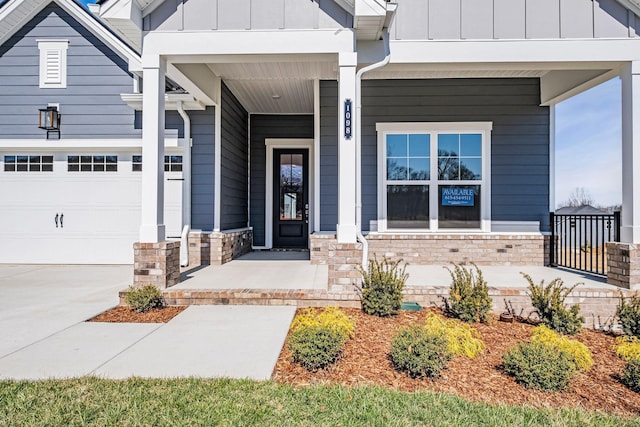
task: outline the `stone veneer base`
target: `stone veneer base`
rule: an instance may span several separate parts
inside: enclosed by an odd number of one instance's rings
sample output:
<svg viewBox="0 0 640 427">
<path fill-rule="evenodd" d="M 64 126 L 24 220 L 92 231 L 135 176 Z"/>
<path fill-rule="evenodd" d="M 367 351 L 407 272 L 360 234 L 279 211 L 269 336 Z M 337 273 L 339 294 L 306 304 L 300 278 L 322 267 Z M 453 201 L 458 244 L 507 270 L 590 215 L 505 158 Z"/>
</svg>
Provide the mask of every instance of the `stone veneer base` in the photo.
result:
<svg viewBox="0 0 640 427">
<path fill-rule="evenodd" d="M 607 283 L 616 286 L 627 289 L 640 290 L 640 250 L 637 245 L 633 244 L 614 242 L 606 242 L 607 264 Z"/>
<path fill-rule="evenodd" d="M 188 237 L 189 247 L 189 267 L 195 267 L 202 265 L 221 265 L 231 261 L 236 258 L 251 251 L 252 245 L 252 230 L 250 228 L 218 232 L 210 232 L 194 231 L 190 232 Z"/>
<path fill-rule="evenodd" d="M 176 285 L 180 282 L 180 242 L 170 241 L 155 243 L 134 243 L 134 287 L 141 287 L 151 285 L 163 289 Z"/>
</svg>

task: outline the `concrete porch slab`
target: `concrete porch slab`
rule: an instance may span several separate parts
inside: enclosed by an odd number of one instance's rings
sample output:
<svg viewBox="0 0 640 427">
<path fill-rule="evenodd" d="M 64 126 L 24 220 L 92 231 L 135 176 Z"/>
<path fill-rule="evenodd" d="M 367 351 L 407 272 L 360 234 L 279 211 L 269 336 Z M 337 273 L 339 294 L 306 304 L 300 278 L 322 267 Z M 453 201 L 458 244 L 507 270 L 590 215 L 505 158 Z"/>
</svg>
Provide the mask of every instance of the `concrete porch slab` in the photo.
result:
<svg viewBox="0 0 640 427">
<path fill-rule="evenodd" d="M 280 252 L 272 252 L 268 254 L 253 252 L 225 264 L 221 265 L 199 267 L 183 272 L 181 276 L 181 283 L 170 288 L 171 290 L 190 289 L 303 289 L 307 290 L 318 289 L 327 289 L 328 275 L 328 265 L 312 265 L 308 260 L 308 254 L 302 253 Z"/>
</svg>

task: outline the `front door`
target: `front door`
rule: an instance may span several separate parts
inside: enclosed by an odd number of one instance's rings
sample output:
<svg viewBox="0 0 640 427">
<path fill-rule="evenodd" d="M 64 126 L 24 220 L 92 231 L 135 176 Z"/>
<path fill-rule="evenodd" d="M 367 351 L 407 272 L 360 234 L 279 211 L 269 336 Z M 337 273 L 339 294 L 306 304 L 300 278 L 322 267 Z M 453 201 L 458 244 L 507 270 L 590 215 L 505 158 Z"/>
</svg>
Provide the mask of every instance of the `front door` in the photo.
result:
<svg viewBox="0 0 640 427">
<path fill-rule="evenodd" d="M 308 192 L 308 149 L 273 149 L 274 190 L 273 199 L 273 248 L 299 248 L 304 249 L 308 248 L 309 201 Z"/>
</svg>

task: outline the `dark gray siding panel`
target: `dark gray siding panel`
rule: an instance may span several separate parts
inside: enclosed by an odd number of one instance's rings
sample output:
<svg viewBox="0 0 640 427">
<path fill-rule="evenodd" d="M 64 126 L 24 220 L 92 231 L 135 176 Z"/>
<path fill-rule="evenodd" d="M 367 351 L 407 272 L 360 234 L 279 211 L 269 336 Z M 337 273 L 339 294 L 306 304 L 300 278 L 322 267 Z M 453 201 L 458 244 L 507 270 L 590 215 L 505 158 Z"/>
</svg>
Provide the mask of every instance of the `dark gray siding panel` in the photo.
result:
<svg viewBox="0 0 640 427">
<path fill-rule="evenodd" d="M 251 162 L 251 178 L 250 183 L 251 201 L 250 224 L 253 228 L 254 245 L 259 246 L 265 245 L 265 194 L 266 154 L 265 139 L 274 138 L 313 138 L 313 115 L 251 115 L 250 122 L 251 146 L 250 150 Z"/>
<path fill-rule="evenodd" d="M 338 220 L 338 99 L 338 85 L 336 81 L 320 81 L 320 112 L 321 116 L 320 125 L 320 225 L 321 231 L 335 231 Z M 363 147 L 363 165 L 369 158 L 364 151 L 369 147 Z"/>
<path fill-rule="evenodd" d="M 230 90 L 223 83 L 222 88 L 221 129 L 221 212 L 221 230 L 227 230 L 246 227 L 248 222 L 248 170 L 248 114 Z"/>
<path fill-rule="evenodd" d="M 214 175 L 215 133 L 215 113 L 213 107 L 209 107 L 204 111 L 188 111 L 191 121 L 192 151 L 192 188 L 191 192 L 192 202 L 191 216 L 192 228 L 208 231 L 213 230 L 214 212 L 214 189 L 215 179 Z"/>
<path fill-rule="evenodd" d="M 46 107 L 48 103 L 60 103 L 62 138 L 76 139 L 83 138 L 141 138 L 141 131 L 134 126 L 135 112 L 121 100 L 120 94 L 133 92 L 133 78 L 128 72 L 127 63 L 61 8 L 53 3 L 46 7 L 0 47 L 0 138 L 29 139 L 45 139 L 45 132 L 38 128 L 38 109 Z M 39 89 L 39 52 L 36 39 L 60 39 L 69 40 L 67 55 L 67 88 L 55 89 Z"/>
<path fill-rule="evenodd" d="M 377 138 L 375 126 L 377 122 L 444 122 L 493 121 L 492 142 L 492 219 L 500 221 L 539 221 L 543 230 L 548 230 L 549 194 L 549 108 L 539 106 L 539 79 L 445 79 L 440 80 L 399 80 L 363 81 L 362 136 L 362 169 L 363 229 L 368 230 L 369 221 L 377 219 Z"/>
</svg>

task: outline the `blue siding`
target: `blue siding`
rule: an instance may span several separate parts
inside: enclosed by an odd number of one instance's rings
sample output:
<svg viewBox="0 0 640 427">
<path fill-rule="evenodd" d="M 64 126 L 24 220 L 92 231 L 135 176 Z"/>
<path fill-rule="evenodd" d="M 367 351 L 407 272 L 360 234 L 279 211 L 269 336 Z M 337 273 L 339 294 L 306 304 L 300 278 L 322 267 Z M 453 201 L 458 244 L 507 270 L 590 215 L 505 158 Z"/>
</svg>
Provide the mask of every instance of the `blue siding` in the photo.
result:
<svg viewBox="0 0 640 427">
<path fill-rule="evenodd" d="M 248 140 L 248 113 L 224 83 L 222 89 L 221 130 L 222 134 L 221 165 L 221 178 L 222 182 L 221 191 L 221 230 L 225 230 L 246 227 L 248 223 Z"/>
<path fill-rule="evenodd" d="M 539 106 L 539 79 L 444 79 L 440 80 L 365 80 L 362 85 L 362 152 L 363 156 L 362 165 L 363 229 L 368 230 L 370 220 L 376 220 L 377 213 L 377 139 L 375 126 L 377 122 L 441 122 L 492 121 L 492 219 L 499 221 L 540 221 L 543 232 L 549 230 L 549 108 Z"/>
<path fill-rule="evenodd" d="M 338 220 L 338 85 L 336 81 L 320 81 L 320 112 L 321 116 L 320 125 L 320 231 L 335 231 Z"/>
<path fill-rule="evenodd" d="M 265 243 L 265 194 L 266 154 L 265 139 L 272 138 L 313 138 L 313 115 L 251 115 L 250 121 L 251 137 L 251 179 L 250 183 L 251 193 L 251 201 L 250 224 L 253 228 L 254 245 L 262 247 Z"/>
<path fill-rule="evenodd" d="M 45 132 L 38 128 L 38 109 L 46 107 L 48 103 L 59 103 L 61 114 L 61 137 L 70 139 L 89 138 L 141 138 L 141 131 L 134 126 L 134 111 L 121 100 L 120 94 L 133 92 L 133 81 L 126 62 L 56 4 L 52 3 L 40 12 L 12 37 L 0 47 L 0 138 L 27 139 L 45 139 Z M 39 52 L 36 39 L 61 39 L 70 40 L 67 55 L 67 88 L 55 89 L 39 89 Z"/>
<path fill-rule="evenodd" d="M 191 121 L 192 143 L 192 210 L 191 214 L 192 228 L 208 231 L 213 230 L 214 212 L 214 187 L 215 181 L 214 177 L 215 131 L 215 118 L 214 107 L 207 107 L 206 111 L 188 111 Z"/>
</svg>

